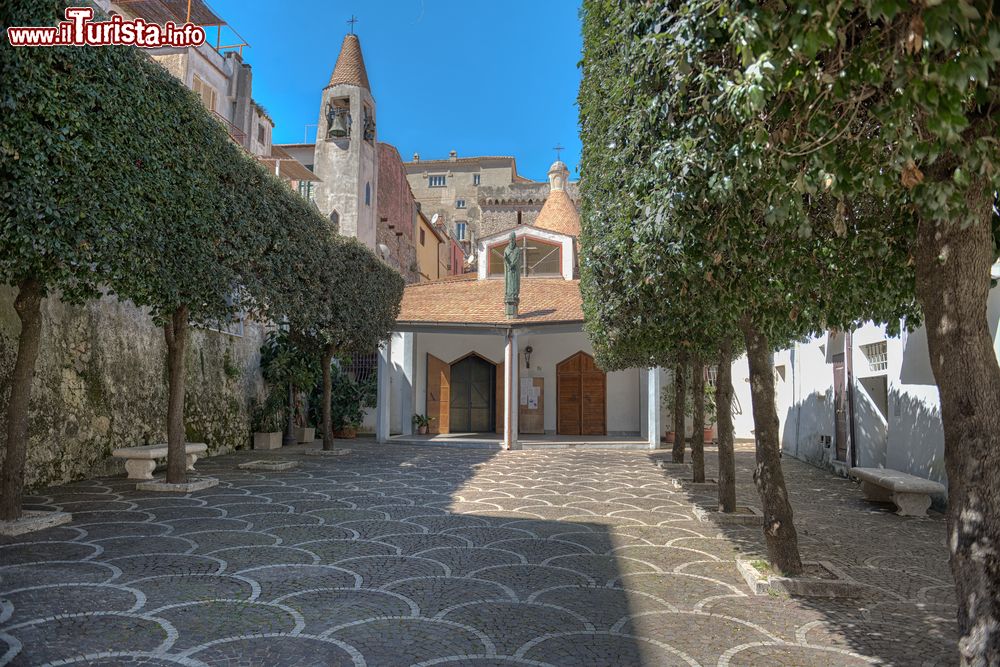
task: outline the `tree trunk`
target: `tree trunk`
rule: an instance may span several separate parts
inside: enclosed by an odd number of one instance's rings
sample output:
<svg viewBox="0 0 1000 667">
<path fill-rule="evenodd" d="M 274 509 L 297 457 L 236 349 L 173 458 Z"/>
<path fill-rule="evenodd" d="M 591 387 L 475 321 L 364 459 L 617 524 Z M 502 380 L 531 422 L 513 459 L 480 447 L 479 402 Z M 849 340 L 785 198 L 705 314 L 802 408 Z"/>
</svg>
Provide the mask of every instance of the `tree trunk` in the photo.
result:
<svg viewBox="0 0 1000 667">
<path fill-rule="evenodd" d="M 925 316 L 931 364 L 939 390 L 945 445 L 944 461 L 948 480 L 948 540 L 951 567 L 957 588 L 960 655 L 964 666 L 1000 665 L 1000 494 L 997 487 L 1000 470 L 1000 375 L 986 315 L 994 243 L 990 224 L 992 193 L 984 182 L 969 198 L 969 209 L 979 221 L 963 229 L 958 222 L 937 224 L 931 220 L 919 220 L 916 248 L 916 291 Z"/>
<path fill-rule="evenodd" d="M 674 397 L 673 416 L 675 436 L 672 452 L 672 462 L 679 463 L 684 463 L 685 437 L 685 423 L 686 417 L 685 412 L 686 395 L 685 397 L 687 366 L 686 362 L 683 358 L 675 364 L 674 375 Z"/>
<path fill-rule="evenodd" d="M 36 280 L 27 279 L 20 282 L 14 306 L 21 322 L 16 361 L 10 383 L 10 394 L 7 409 L 6 451 L 0 478 L 0 520 L 12 521 L 21 517 L 25 466 L 28 434 L 30 393 L 40 344 L 42 320 L 40 310 L 42 287 Z"/>
<path fill-rule="evenodd" d="M 718 458 L 719 469 L 717 483 L 718 481 L 719 510 L 723 512 L 734 512 L 736 503 L 734 440 L 732 413 L 732 398 L 733 394 L 732 377 L 732 342 L 727 338 L 722 341 L 718 359 L 718 369 L 716 383 L 716 411 Z"/>
<path fill-rule="evenodd" d="M 692 367 L 692 376 L 691 389 L 693 397 L 693 430 L 691 443 L 693 471 L 693 482 L 700 483 L 705 481 L 704 450 L 705 399 L 704 392 L 704 366 L 696 359 Z"/>
<path fill-rule="evenodd" d="M 745 322 L 743 328 L 747 348 L 756 445 L 756 462 L 754 478 L 761 500 L 764 517 L 763 529 L 769 563 L 784 575 L 796 575 L 803 572 L 797 542 L 797 536 L 780 461 L 779 426 L 775 403 L 773 355 L 767 336 L 756 329 L 752 324 Z"/>
<path fill-rule="evenodd" d="M 334 449 L 334 440 L 332 426 L 331 401 L 332 397 L 332 388 L 331 365 L 334 354 L 334 350 L 333 346 L 327 346 L 324 350 L 322 357 L 323 389 L 322 421 L 323 445 L 324 450 L 329 451 Z"/>
<path fill-rule="evenodd" d="M 167 439 L 168 448 L 166 482 L 172 484 L 181 484 L 187 482 L 186 469 L 186 454 L 185 450 L 186 432 L 184 421 L 185 377 L 185 351 L 188 333 L 188 307 L 180 306 L 172 313 L 170 322 L 163 326 L 167 348 L 168 382 Z"/>
</svg>

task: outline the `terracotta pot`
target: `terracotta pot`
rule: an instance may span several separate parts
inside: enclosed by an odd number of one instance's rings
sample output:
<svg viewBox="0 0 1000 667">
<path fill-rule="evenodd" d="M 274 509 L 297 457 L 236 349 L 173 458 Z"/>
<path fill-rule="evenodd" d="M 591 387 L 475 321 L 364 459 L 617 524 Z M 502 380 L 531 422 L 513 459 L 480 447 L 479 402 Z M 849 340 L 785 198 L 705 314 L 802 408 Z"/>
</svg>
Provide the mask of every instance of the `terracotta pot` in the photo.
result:
<svg viewBox="0 0 1000 667">
<path fill-rule="evenodd" d="M 664 441 L 669 444 L 675 443 L 675 431 L 666 431 L 665 434 Z"/>
<path fill-rule="evenodd" d="M 706 444 L 713 442 L 714 435 L 713 432 L 713 428 L 709 427 L 708 428 L 704 428 L 703 433 L 703 439 Z"/>
<path fill-rule="evenodd" d="M 341 439 L 354 439 L 357 435 L 357 431 L 355 427 L 351 426 L 347 426 L 334 432 L 334 437 Z"/>
<path fill-rule="evenodd" d="M 419 426 L 417 430 L 417 434 L 423 435 L 427 433 L 427 426 Z"/>
</svg>

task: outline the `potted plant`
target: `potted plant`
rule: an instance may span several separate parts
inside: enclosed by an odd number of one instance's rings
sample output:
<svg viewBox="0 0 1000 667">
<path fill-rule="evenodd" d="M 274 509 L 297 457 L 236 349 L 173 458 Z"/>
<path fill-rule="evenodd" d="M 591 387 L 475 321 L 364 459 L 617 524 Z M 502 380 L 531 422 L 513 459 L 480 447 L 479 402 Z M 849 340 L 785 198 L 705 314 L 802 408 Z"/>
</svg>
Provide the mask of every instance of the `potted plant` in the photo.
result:
<svg viewBox="0 0 1000 667">
<path fill-rule="evenodd" d="M 670 416 L 665 425 L 665 433 L 664 442 L 668 444 L 673 444 L 676 439 L 676 434 L 674 430 L 674 421 L 673 416 L 675 396 L 675 386 L 672 379 L 666 383 L 661 394 L 661 405 L 669 412 Z M 693 398 L 690 389 L 690 382 L 688 382 L 687 389 L 685 393 L 685 416 L 688 421 L 693 414 Z"/>
<path fill-rule="evenodd" d="M 413 424 L 417 427 L 417 434 L 423 435 L 427 433 L 432 418 L 422 414 L 414 414 L 412 419 Z"/>
<path fill-rule="evenodd" d="M 288 444 L 303 442 L 311 443 L 315 438 L 315 428 L 308 427 L 307 412 L 302 400 L 303 391 L 308 394 L 316 384 L 319 373 L 319 368 L 314 359 L 294 341 L 289 331 L 277 330 L 269 334 L 261 348 L 261 368 L 264 379 L 273 387 L 284 387 L 280 393 L 289 436 Z"/>
<path fill-rule="evenodd" d="M 357 381 L 348 373 L 344 371 L 347 359 L 340 359 L 331 364 L 331 427 L 335 438 L 354 439 L 364 420 L 365 410 L 375 406 L 377 388 L 374 376 L 362 381 Z M 317 423 L 322 421 L 322 387 L 315 389 L 310 405 L 310 413 Z"/>
<path fill-rule="evenodd" d="M 716 415 L 715 386 L 709 383 L 706 377 L 705 388 L 705 402 L 704 406 L 705 414 L 705 422 L 703 435 L 705 445 L 714 441 L 714 428 L 716 421 L 717 413 Z"/>
<path fill-rule="evenodd" d="M 284 407 L 282 398 L 275 392 L 271 392 L 264 401 L 255 400 L 251 407 L 251 426 L 253 430 L 253 449 L 270 450 L 277 449 L 282 446 L 282 441 L 284 418 Z"/>
</svg>

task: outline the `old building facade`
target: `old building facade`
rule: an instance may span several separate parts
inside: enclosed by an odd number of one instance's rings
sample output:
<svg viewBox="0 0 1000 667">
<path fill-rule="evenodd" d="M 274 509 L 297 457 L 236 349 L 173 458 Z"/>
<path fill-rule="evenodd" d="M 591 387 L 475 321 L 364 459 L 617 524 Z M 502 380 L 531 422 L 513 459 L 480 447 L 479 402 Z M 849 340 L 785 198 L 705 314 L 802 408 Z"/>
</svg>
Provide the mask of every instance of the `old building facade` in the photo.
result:
<svg viewBox="0 0 1000 667">
<path fill-rule="evenodd" d="M 415 197 L 428 217 L 443 225 L 449 234 L 459 242 L 469 255 L 474 255 L 474 249 L 479 238 L 519 224 L 533 224 L 543 206 L 549 191 L 548 183 L 532 181 L 518 174 L 515 158 L 510 156 L 489 156 L 459 157 L 456 151 L 452 151 L 446 159 L 422 159 L 418 153 L 405 165 L 409 181 Z M 567 183 L 566 191 L 575 204 L 578 200 L 577 183 Z"/>
</svg>

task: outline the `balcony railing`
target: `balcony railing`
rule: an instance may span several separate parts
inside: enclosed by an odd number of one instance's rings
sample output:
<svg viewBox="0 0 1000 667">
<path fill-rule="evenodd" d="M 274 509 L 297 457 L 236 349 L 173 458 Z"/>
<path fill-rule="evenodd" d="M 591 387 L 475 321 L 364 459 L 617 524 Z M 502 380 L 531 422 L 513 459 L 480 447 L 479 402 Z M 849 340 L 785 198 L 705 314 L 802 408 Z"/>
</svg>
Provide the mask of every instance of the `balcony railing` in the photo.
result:
<svg viewBox="0 0 1000 667">
<path fill-rule="evenodd" d="M 216 118 L 225 128 L 233 140 L 239 145 L 244 146 L 247 138 L 246 133 L 223 116 L 223 115 L 212 109 L 212 113 Z"/>
</svg>

